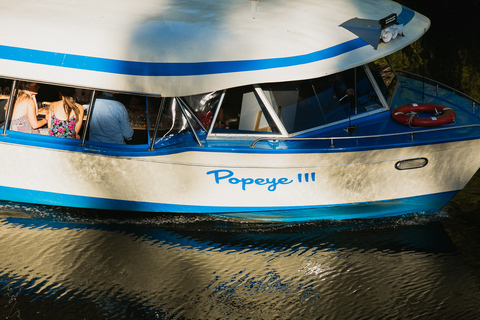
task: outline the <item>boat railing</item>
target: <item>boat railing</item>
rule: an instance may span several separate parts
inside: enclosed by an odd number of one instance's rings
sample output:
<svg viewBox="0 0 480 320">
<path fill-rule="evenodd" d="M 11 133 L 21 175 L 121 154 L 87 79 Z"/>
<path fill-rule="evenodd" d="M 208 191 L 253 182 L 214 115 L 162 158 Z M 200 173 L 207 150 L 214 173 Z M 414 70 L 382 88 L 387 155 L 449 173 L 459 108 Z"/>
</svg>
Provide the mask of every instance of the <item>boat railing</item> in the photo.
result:
<svg viewBox="0 0 480 320">
<path fill-rule="evenodd" d="M 428 82 L 436 87 L 436 92 L 438 92 L 440 88 L 451 92 L 463 98 L 472 102 L 472 110 L 473 110 L 477 109 L 480 104 L 480 102 L 477 100 L 460 91 L 449 86 L 432 79 L 413 73 L 407 71 L 401 70 L 395 70 L 395 74 L 397 74 L 401 73 L 410 78 L 424 82 Z"/>
<path fill-rule="evenodd" d="M 470 125 L 456 126 L 431 129 L 428 129 L 420 131 L 413 131 L 394 133 L 374 135 L 362 136 L 331 137 L 301 137 L 297 138 L 293 137 L 278 137 L 274 138 L 270 137 L 264 137 L 256 139 L 250 146 L 250 148 L 255 148 L 256 144 L 261 141 L 274 141 L 278 142 L 295 141 L 330 141 L 330 147 L 335 149 L 335 141 L 341 140 L 362 139 L 366 139 L 381 138 L 406 135 L 409 136 L 409 142 L 415 142 L 414 135 L 439 131 L 451 130 L 468 128 L 475 127 L 480 127 L 480 124 L 472 124 Z"/>
</svg>

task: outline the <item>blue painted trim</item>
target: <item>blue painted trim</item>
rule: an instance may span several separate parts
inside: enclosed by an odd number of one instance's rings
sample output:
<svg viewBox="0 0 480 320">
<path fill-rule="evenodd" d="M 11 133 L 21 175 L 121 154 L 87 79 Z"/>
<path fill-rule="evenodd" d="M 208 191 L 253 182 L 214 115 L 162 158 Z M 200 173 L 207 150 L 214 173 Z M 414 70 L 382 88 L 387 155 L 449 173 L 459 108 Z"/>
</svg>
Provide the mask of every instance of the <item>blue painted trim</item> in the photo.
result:
<svg viewBox="0 0 480 320">
<path fill-rule="evenodd" d="M 435 212 L 439 210 L 453 198 L 459 191 L 453 191 L 435 194 L 399 199 L 374 202 L 358 203 L 354 203 L 342 205 L 322 206 L 311 208 L 300 208 L 286 209 L 262 212 L 236 212 L 225 214 L 216 214 L 229 218 L 234 218 L 248 220 L 254 220 L 280 222 L 301 222 L 319 220 L 336 220 L 357 219 L 374 218 L 403 215 L 403 214 Z"/>
<path fill-rule="evenodd" d="M 0 45 L 0 59 L 75 69 L 136 76 L 192 76 L 255 71 L 296 66 L 315 62 L 335 57 L 368 45 L 364 40 L 357 38 L 326 49 L 303 55 L 288 57 L 252 60 L 224 61 L 219 61 L 188 63 L 142 62 L 110 59 L 47 51 Z M 415 12 L 403 6 L 397 20 L 401 23 L 406 24 L 413 19 Z"/>
<path fill-rule="evenodd" d="M 0 200 L 35 204 L 94 209 L 122 211 L 150 212 L 163 213 L 192 213 L 215 214 L 231 218 L 272 221 L 290 222 L 331 219 L 335 220 L 378 217 L 404 214 L 408 213 L 440 210 L 459 190 L 409 198 L 383 201 L 312 207 L 293 206 L 289 207 L 241 207 L 199 206 L 168 204 L 162 203 L 140 202 L 79 196 L 7 187 L 0 186 Z"/>
<path fill-rule="evenodd" d="M 192 76 L 266 70 L 300 65 L 328 59 L 365 46 L 369 44 L 360 39 L 356 39 L 319 51 L 303 55 L 289 57 L 266 59 L 235 61 L 220 61 L 189 63 L 140 62 L 109 59 L 84 56 L 62 53 L 44 51 L 7 46 L 0 46 L 0 59 L 60 67 L 116 74 L 139 76 Z"/>
<path fill-rule="evenodd" d="M 253 149 L 249 147 L 253 141 L 219 140 L 205 141 L 205 147 L 198 147 L 193 139 L 186 143 L 160 147 L 152 151 L 148 151 L 149 145 L 115 145 L 104 143 L 87 141 L 85 146 L 81 146 L 79 140 L 68 139 L 37 135 L 7 130 L 7 136 L 0 135 L 0 143 L 5 143 L 67 151 L 108 156 L 136 158 L 167 155 L 188 152 L 234 153 L 243 154 L 298 154 L 321 153 L 340 153 L 413 147 L 479 139 L 478 135 L 456 137 L 452 136 L 438 137 L 438 133 L 424 133 L 428 138 L 411 142 L 402 136 L 395 140 L 391 138 L 385 143 L 374 142 L 359 146 L 355 139 L 347 140 L 337 140 L 335 148 L 329 147 L 329 141 L 324 141 L 324 147 L 319 147 L 318 142 L 305 142 L 301 148 L 289 148 L 283 149 L 279 148 L 263 149 L 259 147 Z M 318 130 L 304 136 L 318 135 Z M 390 113 L 386 112 L 382 117 L 390 117 Z M 364 118 L 364 119 L 371 120 L 371 118 Z M 420 130 L 417 134 L 422 134 Z"/>
<path fill-rule="evenodd" d="M 402 5 L 402 9 L 401 13 L 397 15 L 397 22 L 400 24 L 406 25 L 407 24 L 413 19 L 415 15 L 415 11 L 412 10 Z"/>
</svg>

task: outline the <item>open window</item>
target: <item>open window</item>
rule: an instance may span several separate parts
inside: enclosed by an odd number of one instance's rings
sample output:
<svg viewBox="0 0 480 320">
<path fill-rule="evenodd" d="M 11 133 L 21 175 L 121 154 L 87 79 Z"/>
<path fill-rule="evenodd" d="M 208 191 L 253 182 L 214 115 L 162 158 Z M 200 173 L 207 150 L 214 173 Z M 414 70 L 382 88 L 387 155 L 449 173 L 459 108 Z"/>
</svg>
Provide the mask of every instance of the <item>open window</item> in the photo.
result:
<svg viewBox="0 0 480 320">
<path fill-rule="evenodd" d="M 101 141 L 93 139 L 90 130 L 92 123 L 91 119 L 86 119 L 93 114 L 99 114 L 100 108 L 91 107 L 90 104 L 94 91 L 88 89 L 54 85 L 46 83 L 26 82 L 0 79 L 0 85 L 2 85 L 2 93 L 13 90 L 13 101 L 9 104 L 10 96 L 4 94 L 0 95 L 0 104 L 6 112 L 1 112 L 5 125 L 3 131 L 9 130 L 48 136 L 52 134 L 44 120 L 52 109 L 52 103 L 62 100 L 61 91 L 65 93 L 65 88 L 79 107 L 83 109 L 82 126 L 77 134 L 82 138 L 80 144 L 86 141 L 125 144 L 123 137 L 120 142 L 114 142 L 109 140 Z M 117 115 L 122 115 L 125 120 L 124 124 L 132 132 L 130 139 L 126 139 L 127 144 L 146 145 L 150 143 L 161 99 L 129 94 L 110 94 L 110 99 L 121 106 Z M 28 116 L 27 107 L 22 115 L 19 96 L 27 94 L 30 107 L 30 100 L 34 106 L 33 111 L 37 121 L 43 125 L 37 128 L 27 126 Z M 96 92 L 94 96 L 96 101 L 102 97 L 103 92 Z M 105 119 L 99 122 L 101 126 L 108 125 Z M 35 92 L 27 88 L 35 83 Z M 5 107 L 11 104 L 10 111 Z M 60 116 L 58 119 L 68 122 Z M 90 128 L 86 128 L 88 122 Z M 24 128 L 32 130 L 22 130 Z"/>
<path fill-rule="evenodd" d="M 160 98 L 140 95 L 106 92 L 96 92 L 92 110 L 89 110 L 89 120 L 87 136 L 88 141 L 98 142 L 119 145 L 119 144 L 134 145 L 149 145 L 154 133 L 156 118 L 160 105 Z"/>
<path fill-rule="evenodd" d="M 0 79 L 0 126 L 4 125 L 6 119 L 8 103 L 13 84 L 13 81 L 9 79 Z"/>
<path fill-rule="evenodd" d="M 5 103 L 5 110 L 9 105 L 11 110 L 6 110 L 5 116 L 6 126 L 8 130 L 41 135 L 49 135 L 49 131 L 46 119 L 50 109 L 50 103 L 61 100 L 60 91 L 66 88 L 71 92 L 71 98 L 73 98 L 74 88 L 68 87 L 64 87 L 36 82 L 20 81 L 10 82 L 11 86 L 6 87 L 13 94 L 11 99 L 6 95 L 4 96 L 8 103 Z M 75 128 L 72 124 L 72 136 L 75 137 Z M 75 105 L 79 107 L 75 110 L 82 110 L 83 106 Z M 70 122 L 66 118 L 65 123 Z"/>
<path fill-rule="evenodd" d="M 226 90 L 212 133 L 217 134 L 279 134 L 280 132 L 278 128 L 264 104 L 256 92 L 254 86 L 245 86 Z M 276 108 L 275 112 L 279 111 Z"/>
</svg>

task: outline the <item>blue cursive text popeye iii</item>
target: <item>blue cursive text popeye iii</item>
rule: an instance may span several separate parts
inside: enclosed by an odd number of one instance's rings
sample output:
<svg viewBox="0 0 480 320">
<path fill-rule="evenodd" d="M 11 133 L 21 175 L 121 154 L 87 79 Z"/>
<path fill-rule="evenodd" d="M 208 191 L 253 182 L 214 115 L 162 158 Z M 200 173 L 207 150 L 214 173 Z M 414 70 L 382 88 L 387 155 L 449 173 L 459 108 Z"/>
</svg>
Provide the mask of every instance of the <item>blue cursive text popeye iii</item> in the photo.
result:
<svg viewBox="0 0 480 320">
<path fill-rule="evenodd" d="M 234 176 L 234 172 L 229 170 L 221 169 L 207 172 L 207 175 L 213 174 L 216 182 L 218 185 L 222 181 L 226 182 L 233 185 L 240 184 L 243 190 L 246 190 L 247 185 L 269 186 L 266 188 L 270 191 L 275 191 L 278 185 L 286 185 L 291 183 L 294 181 L 287 178 L 239 178 Z"/>
</svg>

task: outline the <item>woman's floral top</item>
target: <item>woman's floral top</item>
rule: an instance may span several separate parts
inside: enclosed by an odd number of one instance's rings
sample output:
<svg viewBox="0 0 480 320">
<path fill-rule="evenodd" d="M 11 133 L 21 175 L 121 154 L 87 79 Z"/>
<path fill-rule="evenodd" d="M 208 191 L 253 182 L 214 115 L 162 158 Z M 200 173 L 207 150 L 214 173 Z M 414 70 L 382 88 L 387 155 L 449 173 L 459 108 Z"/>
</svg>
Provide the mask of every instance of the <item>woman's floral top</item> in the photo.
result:
<svg viewBox="0 0 480 320">
<path fill-rule="evenodd" d="M 30 133 L 38 134 L 40 130 L 34 129 L 32 128 L 28 120 L 28 115 L 26 114 L 16 119 L 12 119 L 10 129 L 14 131 Z"/>
<path fill-rule="evenodd" d="M 75 129 L 76 121 L 75 117 L 71 117 L 67 120 L 60 120 L 57 118 L 52 109 L 51 125 L 49 131 L 49 135 L 51 136 L 76 139 L 76 134 Z"/>
</svg>

